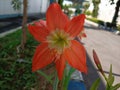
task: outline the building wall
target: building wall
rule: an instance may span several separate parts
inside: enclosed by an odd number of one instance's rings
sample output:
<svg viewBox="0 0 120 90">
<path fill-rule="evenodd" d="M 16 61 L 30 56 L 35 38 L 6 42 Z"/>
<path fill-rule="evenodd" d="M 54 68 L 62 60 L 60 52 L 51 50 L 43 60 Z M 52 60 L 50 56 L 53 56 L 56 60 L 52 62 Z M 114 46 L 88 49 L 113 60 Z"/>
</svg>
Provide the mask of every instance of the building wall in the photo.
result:
<svg viewBox="0 0 120 90">
<path fill-rule="evenodd" d="M 44 2 L 42 2 L 42 5 L 41 12 L 45 12 L 49 6 L 50 2 L 50 0 L 44 0 Z"/>
<path fill-rule="evenodd" d="M 49 0 L 29 0 L 28 7 L 28 13 L 37 13 L 42 12 L 40 13 L 45 13 L 49 5 Z"/>
<path fill-rule="evenodd" d="M 49 5 L 49 0 L 28 0 L 28 14 L 35 13 L 45 13 Z M 22 14 L 23 10 L 23 3 L 21 7 L 22 7 L 21 10 L 15 11 L 13 8 L 11 4 L 11 0 L 0 0 L 0 17 L 7 15 L 10 15 L 8 16 L 13 15 L 11 16 Z M 22 0 L 21 0 L 22 2 L 24 1 Z"/>
<path fill-rule="evenodd" d="M 18 12 L 19 11 L 14 11 L 14 9 L 13 9 L 11 4 L 11 0 L 0 0 L 0 15 L 11 14 L 17 14 Z"/>
</svg>

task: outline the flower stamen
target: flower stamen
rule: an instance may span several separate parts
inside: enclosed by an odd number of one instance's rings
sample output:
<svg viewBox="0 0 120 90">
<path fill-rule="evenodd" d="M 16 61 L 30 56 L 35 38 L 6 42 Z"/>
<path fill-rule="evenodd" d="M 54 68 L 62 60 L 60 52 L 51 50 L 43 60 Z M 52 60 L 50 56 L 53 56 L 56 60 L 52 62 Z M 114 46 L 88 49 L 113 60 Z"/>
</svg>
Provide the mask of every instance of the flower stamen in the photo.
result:
<svg viewBox="0 0 120 90">
<path fill-rule="evenodd" d="M 58 54 L 61 54 L 64 50 L 66 48 L 70 47 L 70 42 L 72 38 L 69 37 L 71 36 L 67 33 L 65 31 L 56 29 L 56 30 L 50 33 L 47 37 L 47 41 L 50 49 L 52 49 L 56 50 Z"/>
</svg>

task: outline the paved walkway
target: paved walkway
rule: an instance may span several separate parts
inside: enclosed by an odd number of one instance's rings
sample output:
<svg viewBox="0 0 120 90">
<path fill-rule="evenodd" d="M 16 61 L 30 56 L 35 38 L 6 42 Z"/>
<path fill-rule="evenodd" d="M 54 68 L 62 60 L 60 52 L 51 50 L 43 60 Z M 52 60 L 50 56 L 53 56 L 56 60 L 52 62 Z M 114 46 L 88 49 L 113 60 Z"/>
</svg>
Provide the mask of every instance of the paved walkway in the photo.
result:
<svg viewBox="0 0 120 90">
<path fill-rule="evenodd" d="M 92 23 L 91 23 L 88 21 L 86 21 L 85 25 L 86 35 L 87 33 L 87 38 L 85 38 L 81 41 L 83 42 L 87 52 L 88 58 L 87 56 L 87 60 L 88 68 L 89 68 L 88 75 L 86 75 L 87 79 L 86 82 L 87 80 L 88 88 L 89 88 L 92 83 L 99 75 L 97 70 L 94 64 L 92 55 L 92 51 L 94 48 L 97 53 L 100 59 L 104 70 L 107 76 L 109 71 L 110 65 L 111 63 L 113 68 L 113 73 L 115 77 L 115 83 L 120 83 L 120 68 L 119 70 L 120 66 L 120 36 L 114 34 L 114 33 L 107 31 L 99 29 L 98 29 L 96 24 Z M 101 89 L 99 90 L 105 90 L 104 85 L 101 85 Z"/>
</svg>

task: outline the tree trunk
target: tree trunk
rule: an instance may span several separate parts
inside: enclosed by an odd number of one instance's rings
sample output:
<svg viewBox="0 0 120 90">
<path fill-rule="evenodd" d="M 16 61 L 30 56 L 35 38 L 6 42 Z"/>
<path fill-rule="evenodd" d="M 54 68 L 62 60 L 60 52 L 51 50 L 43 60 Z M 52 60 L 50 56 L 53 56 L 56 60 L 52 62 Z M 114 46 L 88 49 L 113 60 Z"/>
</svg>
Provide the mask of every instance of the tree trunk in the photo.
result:
<svg viewBox="0 0 120 90">
<path fill-rule="evenodd" d="M 120 5 L 120 0 L 118 0 L 116 4 L 115 12 L 112 20 L 112 25 L 113 23 L 116 27 L 117 20 L 116 22 L 118 16 Z"/>
<path fill-rule="evenodd" d="M 26 29 L 27 23 L 27 0 L 24 0 L 23 3 L 23 15 L 22 28 L 22 37 L 21 46 L 22 50 L 24 50 L 27 38 L 26 33 L 26 31 L 27 27 Z"/>
</svg>

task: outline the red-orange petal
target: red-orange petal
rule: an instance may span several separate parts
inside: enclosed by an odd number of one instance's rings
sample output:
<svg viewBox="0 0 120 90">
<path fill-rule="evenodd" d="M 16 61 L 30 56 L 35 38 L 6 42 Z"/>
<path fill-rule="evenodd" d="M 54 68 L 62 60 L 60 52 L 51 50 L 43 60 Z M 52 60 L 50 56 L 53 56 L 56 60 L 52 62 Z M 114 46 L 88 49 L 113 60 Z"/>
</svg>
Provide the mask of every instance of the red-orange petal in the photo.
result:
<svg viewBox="0 0 120 90">
<path fill-rule="evenodd" d="M 45 30 L 47 26 L 46 25 L 46 21 L 42 20 L 41 20 L 34 22 L 35 26 L 45 27 Z"/>
<path fill-rule="evenodd" d="M 83 14 L 80 15 L 75 17 L 67 24 L 65 28 L 66 32 L 68 32 L 72 37 L 76 37 L 79 33 L 80 35 L 80 33 L 83 29 L 84 21 L 85 19 L 85 15 Z"/>
<path fill-rule="evenodd" d="M 57 73 L 60 81 L 62 79 L 64 71 L 65 65 L 65 60 L 64 55 L 61 55 L 59 59 L 57 59 L 55 63 L 56 65 Z"/>
<path fill-rule="evenodd" d="M 88 36 L 84 33 L 83 32 L 82 37 L 86 37 Z"/>
<path fill-rule="evenodd" d="M 71 66 L 77 69 L 82 72 L 86 72 L 85 73 L 87 72 L 86 59 L 86 55 L 84 47 L 78 42 L 74 40 L 73 39 L 71 48 L 69 48 L 65 50 L 65 55 L 68 62 Z"/>
<path fill-rule="evenodd" d="M 45 25 L 41 26 L 29 25 L 28 24 L 28 29 L 30 32 L 34 37 L 37 41 L 42 42 L 46 40 L 46 37 L 49 33 L 45 27 L 43 26 Z"/>
<path fill-rule="evenodd" d="M 84 36 L 84 38 L 88 36 L 84 33 L 82 33 L 78 36 L 81 40 Z"/>
<path fill-rule="evenodd" d="M 46 16 L 47 24 L 48 28 L 52 31 L 53 30 L 59 29 L 63 30 L 66 24 L 67 22 L 68 24 L 68 18 L 62 11 L 61 7 L 58 5 L 60 4 L 54 3 L 50 5 L 47 11 Z"/>
<path fill-rule="evenodd" d="M 33 58 L 32 65 L 32 71 L 35 71 L 44 67 L 49 64 L 53 62 L 54 58 L 54 52 L 53 54 L 49 48 L 48 49 L 48 44 L 47 43 L 43 43 L 37 47 L 36 50 L 36 51 Z"/>
</svg>

